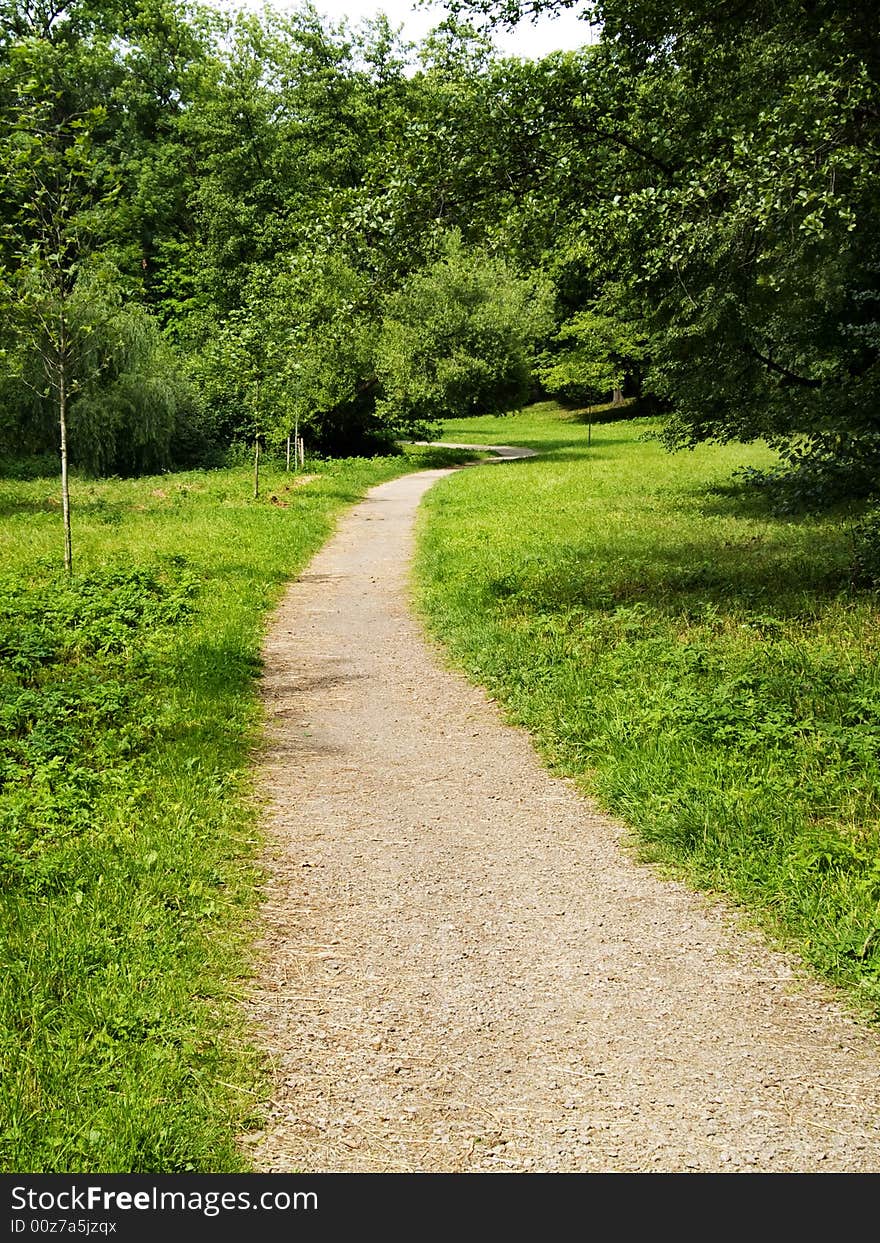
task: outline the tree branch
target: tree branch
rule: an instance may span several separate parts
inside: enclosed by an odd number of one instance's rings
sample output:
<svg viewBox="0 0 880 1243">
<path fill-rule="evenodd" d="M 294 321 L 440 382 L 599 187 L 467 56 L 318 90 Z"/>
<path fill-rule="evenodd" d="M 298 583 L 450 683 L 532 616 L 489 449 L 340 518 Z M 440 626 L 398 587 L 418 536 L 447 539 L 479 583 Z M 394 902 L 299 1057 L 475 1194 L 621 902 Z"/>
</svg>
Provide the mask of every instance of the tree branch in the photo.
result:
<svg viewBox="0 0 880 1243">
<path fill-rule="evenodd" d="M 814 389 L 823 387 L 823 381 L 798 375 L 782 365 L 777 363 L 770 357 L 761 353 L 757 348 L 749 343 L 746 347 L 748 353 L 771 371 L 781 376 L 791 384 Z"/>
</svg>

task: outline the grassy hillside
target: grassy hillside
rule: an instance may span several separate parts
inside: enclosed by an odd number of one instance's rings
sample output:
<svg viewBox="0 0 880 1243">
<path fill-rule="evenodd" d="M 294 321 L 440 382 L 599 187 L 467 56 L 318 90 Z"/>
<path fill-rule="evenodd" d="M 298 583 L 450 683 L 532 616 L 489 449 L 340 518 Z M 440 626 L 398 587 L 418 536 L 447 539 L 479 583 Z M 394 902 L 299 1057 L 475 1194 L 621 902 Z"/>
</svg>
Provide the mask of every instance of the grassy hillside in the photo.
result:
<svg viewBox="0 0 880 1243">
<path fill-rule="evenodd" d="M 880 632 L 877 594 L 855 592 L 849 585 L 850 542 L 845 520 L 777 518 L 729 486 L 735 467 L 766 465 L 772 457 L 764 447 L 704 446 L 691 453 L 667 455 L 642 419 L 594 425 L 591 447 L 579 418 L 547 403 L 503 420 L 458 420 L 444 428 L 447 439 L 530 445 L 543 451 L 538 459 L 458 473 L 429 492 L 421 520 L 417 595 L 432 627 L 458 663 L 502 701 L 511 717 L 532 730 L 549 762 L 635 828 L 645 853 L 680 868 L 696 885 L 730 894 L 815 966 L 880 1015 Z"/>
<path fill-rule="evenodd" d="M 8 1172 L 223 1171 L 241 1167 L 232 1136 L 260 1095 L 257 1067 L 241 1038 L 233 998 L 247 961 L 241 929 L 252 901 L 256 836 L 247 768 L 259 718 L 255 689 L 264 619 L 283 586 L 327 536 L 336 515 L 370 485 L 450 454 L 414 449 L 406 457 L 319 465 L 304 487 L 271 466 L 264 473 L 264 499 L 252 501 L 250 469 L 175 474 L 137 480 L 73 481 L 75 579 L 69 584 L 58 570 L 62 546 L 55 478 L 0 479 L 0 747 L 0 1168 Z"/>
</svg>

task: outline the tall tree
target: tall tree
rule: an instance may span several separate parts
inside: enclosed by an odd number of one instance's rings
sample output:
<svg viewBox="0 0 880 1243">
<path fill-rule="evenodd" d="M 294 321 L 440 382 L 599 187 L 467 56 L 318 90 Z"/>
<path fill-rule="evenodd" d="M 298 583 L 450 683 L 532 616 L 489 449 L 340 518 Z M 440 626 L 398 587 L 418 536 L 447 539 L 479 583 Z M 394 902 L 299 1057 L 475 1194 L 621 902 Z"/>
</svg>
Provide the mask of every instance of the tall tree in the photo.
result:
<svg viewBox="0 0 880 1243">
<path fill-rule="evenodd" d="M 796 461 L 838 465 L 841 482 L 851 490 L 880 487 L 880 196 L 880 23 L 876 9 L 853 0 L 711 3 L 707 0 L 598 0 L 580 7 L 603 25 L 603 39 L 592 62 L 582 120 L 608 143 L 614 187 L 604 212 L 590 213 L 589 224 L 613 277 L 623 318 L 641 320 L 650 337 L 651 383 L 675 405 L 665 433 L 671 446 L 709 439 L 767 437 Z M 451 6 L 505 20 L 568 6 L 563 0 L 464 0 Z"/>
<path fill-rule="evenodd" d="M 102 366 L 89 344 L 100 321 L 110 269 L 94 260 L 102 235 L 103 218 L 112 210 L 118 193 L 112 170 L 93 137 L 105 121 L 105 110 L 97 106 L 79 114 L 65 110 L 63 86 L 59 90 L 56 49 L 47 41 L 29 40 L 15 48 L 16 90 L 7 90 L 3 117 L 2 162 L 9 215 L 4 219 L 2 293 L 7 322 L 22 354 L 32 350 L 39 358 L 43 373 L 42 392 L 51 399 L 56 413 L 60 459 L 65 568 L 73 570 L 69 482 L 69 418 L 71 402 L 86 376 Z"/>
<path fill-rule="evenodd" d="M 384 394 L 380 408 L 415 426 L 474 413 L 503 413 L 523 404 L 528 395 L 533 351 L 536 341 L 548 333 L 550 326 L 550 290 L 544 281 L 519 277 L 502 260 L 464 246 L 459 234 L 449 234 L 437 261 L 414 273 L 399 291 L 390 297 L 378 349 L 378 371 Z"/>
</svg>

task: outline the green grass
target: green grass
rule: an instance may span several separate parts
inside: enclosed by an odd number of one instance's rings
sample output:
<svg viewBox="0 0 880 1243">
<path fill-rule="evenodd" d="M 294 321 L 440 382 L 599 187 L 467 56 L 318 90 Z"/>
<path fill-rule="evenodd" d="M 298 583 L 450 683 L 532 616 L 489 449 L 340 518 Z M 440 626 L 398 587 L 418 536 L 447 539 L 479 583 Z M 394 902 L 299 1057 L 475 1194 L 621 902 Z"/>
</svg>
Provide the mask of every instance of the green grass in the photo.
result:
<svg viewBox="0 0 880 1243">
<path fill-rule="evenodd" d="M 458 473 L 429 492 L 421 520 L 417 581 L 420 606 L 456 661 L 503 702 L 511 718 L 531 729 L 548 761 L 631 826 L 644 855 L 672 867 L 696 886 L 730 896 L 821 973 L 842 985 L 875 1017 L 880 1016 L 880 684 L 878 596 L 850 588 L 850 539 L 845 519 L 777 517 L 729 484 L 734 468 L 772 464 L 771 452 L 760 446 L 706 446 L 675 456 L 647 437 L 652 425 L 641 419 L 593 424 L 591 448 L 581 418 L 547 403 L 508 418 L 456 421 L 443 428 L 446 439 L 528 445 L 543 451 L 538 459 Z"/>
<path fill-rule="evenodd" d="M 0 478 L 0 765 L 0 1168 L 7 1172 L 219 1172 L 243 1168 L 233 1134 L 251 1121 L 264 1089 L 261 1066 L 243 1033 L 235 995 L 248 966 L 248 919 L 254 905 L 256 815 L 248 768 L 260 718 L 255 686 L 266 613 L 290 578 L 326 538 L 338 513 L 371 485 L 411 469 L 463 456 L 414 448 L 405 457 L 309 465 L 320 476 L 302 487 L 271 464 L 264 467 L 262 500 L 251 501 L 249 468 L 175 474 L 137 480 L 73 481 L 75 578 L 70 585 L 58 570 L 62 547 L 56 480 Z"/>
</svg>

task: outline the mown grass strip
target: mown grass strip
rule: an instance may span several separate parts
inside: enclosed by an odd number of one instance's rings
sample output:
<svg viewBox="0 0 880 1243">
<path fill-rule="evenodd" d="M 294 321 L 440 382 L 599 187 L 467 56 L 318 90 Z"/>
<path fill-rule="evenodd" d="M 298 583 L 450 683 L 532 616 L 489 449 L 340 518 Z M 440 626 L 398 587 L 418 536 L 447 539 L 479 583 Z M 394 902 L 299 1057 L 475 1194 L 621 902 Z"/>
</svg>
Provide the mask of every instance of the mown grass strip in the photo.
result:
<svg viewBox="0 0 880 1243">
<path fill-rule="evenodd" d="M 419 604 L 456 661 L 503 702 L 511 717 L 531 729 L 547 759 L 635 829 L 645 853 L 682 871 L 693 884 L 732 896 L 826 976 L 849 988 L 870 1013 L 880 1017 L 880 617 L 876 593 L 858 592 L 850 584 L 851 547 L 845 520 L 779 517 L 729 486 L 735 467 L 768 465 L 772 455 L 762 446 L 704 446 L 692 453 L 667 455 L 642 419 L 594 424 L 590 447 L 581 418 L 546 403 L 509 418 L 456 421 L 445 426 L 446 439 L 530 445 L 543 456 L 497 468 L 462 472 L 429 492 L 421 520 L 417 584 Z"/>
<path fill-rule="evenodd" d="M 400 458 L 318 464 L 306 485 L 267 463 L 262 500 L 253 502 L 249 468 L 167 475 L 139 480 L 73 481 L 75 581 L 58 572 L 61 543 L 55 479 L 0 480 L 0 869 L 2 929 L 0 980 L 0 1165 L 6 1172 L 220 1172 L 244 1167 L 233 1138 L 261 1102 L 261 1068 L 242 1031 L 235 993 L 248 965 L 248 917 L 253 908 L 257 830 L 248 766 L 260 718 L 255 690 L 266 611 L 327 535 L 337 514 L 369 486 L 409 470 L 464 456 L 414 448 Z"/>
</svg>

